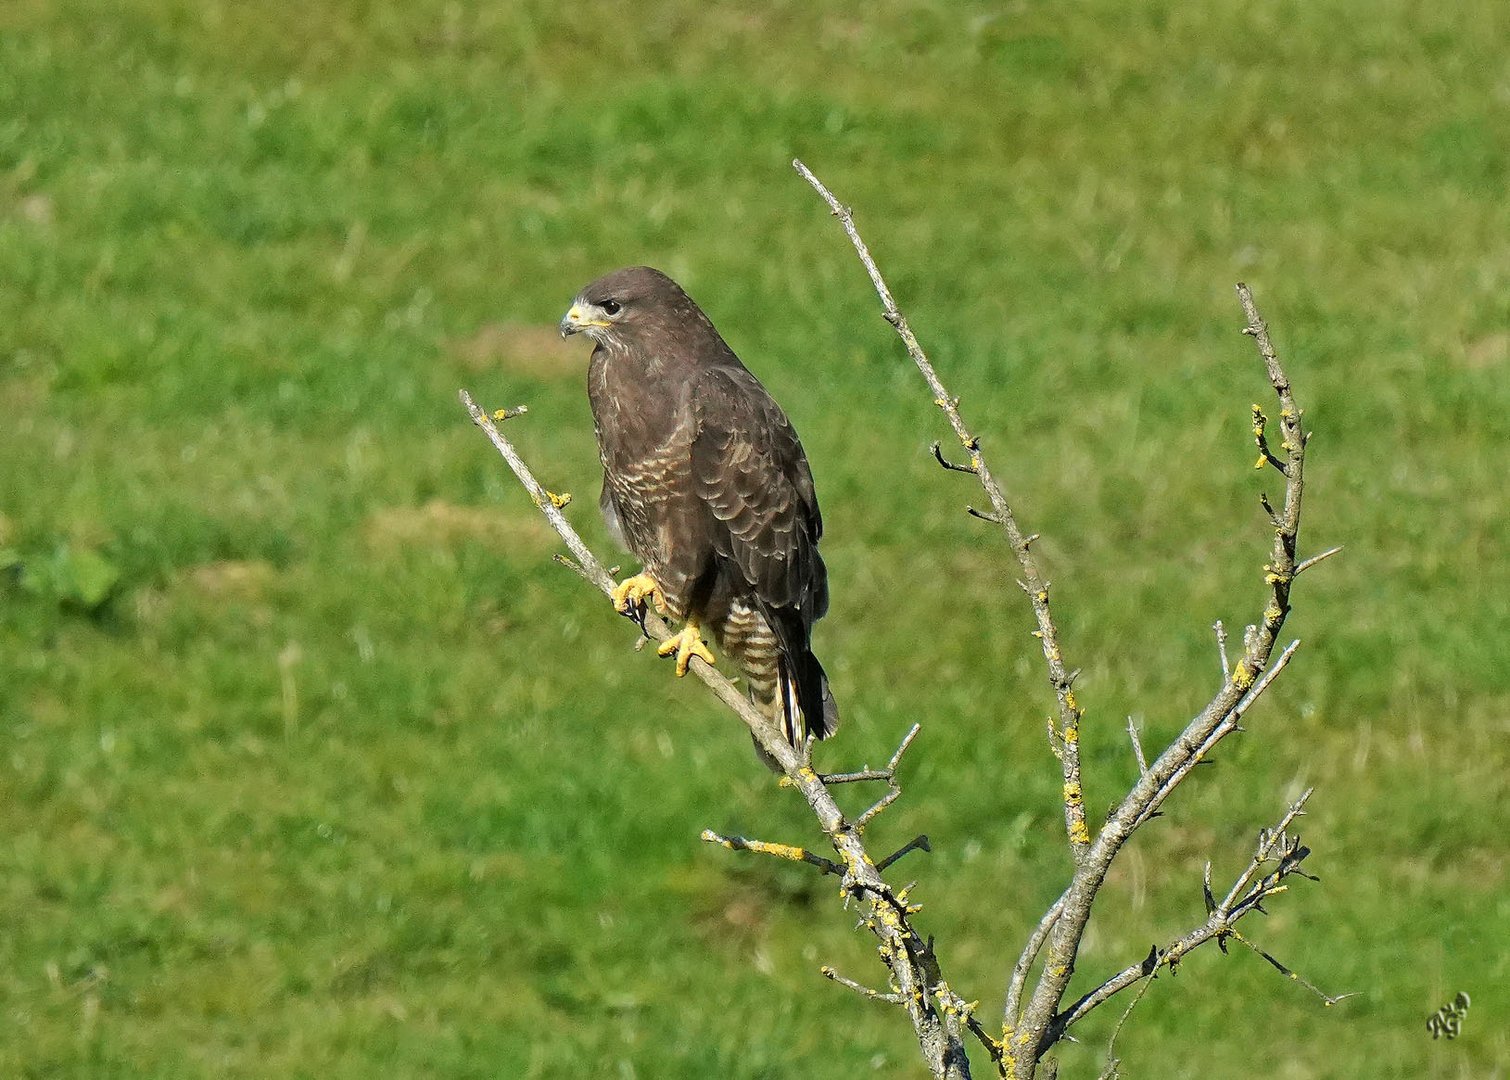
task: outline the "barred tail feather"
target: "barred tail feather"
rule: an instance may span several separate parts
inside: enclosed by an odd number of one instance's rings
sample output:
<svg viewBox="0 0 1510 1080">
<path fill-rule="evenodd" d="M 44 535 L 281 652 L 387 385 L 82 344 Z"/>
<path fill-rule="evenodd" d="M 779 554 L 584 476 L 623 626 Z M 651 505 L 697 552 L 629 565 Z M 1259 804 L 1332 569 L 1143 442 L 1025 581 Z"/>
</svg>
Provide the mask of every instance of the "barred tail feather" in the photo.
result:
<svg viewBox="0 0 1510 1080">
<path fill-rule="evenodd" d="M 828 738 L 838 726 L 838 710 L 822 666 L 810 650 L 803 650 L 792 663 L 788 655 L 783 654 L 778 668 L 783 730 L 789 742 L 795 747 L 801 747 L 809 734 L 816 739 Z"/>
</svg>

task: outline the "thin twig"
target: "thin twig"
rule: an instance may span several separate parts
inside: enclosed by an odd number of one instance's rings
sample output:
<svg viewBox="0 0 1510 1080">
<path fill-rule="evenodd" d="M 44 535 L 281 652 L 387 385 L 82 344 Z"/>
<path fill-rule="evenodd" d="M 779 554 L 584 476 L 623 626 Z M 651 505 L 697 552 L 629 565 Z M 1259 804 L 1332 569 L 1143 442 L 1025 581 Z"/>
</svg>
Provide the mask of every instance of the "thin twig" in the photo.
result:
<svg viewBox="0 0 1510 1080">
<path fill-rule="evenodd" d="M 921 725 L 915 723 L 906 734 L 888 762 L 886 769 L 887 777 L 894 778 L 903 756 L 910 747 L 921 730 Z"/>
<path fill-rule="evenodd" d="M 921 834 L 889 855 L 876 862 L 877 869 L 883 871 L 904 856 L 914 850 L 920 850 L 931 853 L 932 849 L 927 834 Z"/>
<path fill-rule="evenodd" d="M 902 1002 L 900 995 L 895 993 L 882 993 L 839 974 L 834 968 L 824 965 L 819 972 L 825 977 L 838 984 L 846 987 L 869 999 L 896 1005 Z"/>
<path fill-rule="evenodd" d="M 1060 750 L 1066 834 L 1076 863 L 1082 862 L 1091 842 L 1085 815 L 1079 752 L 1079 727 L 1082 711 L 1071 688 L 1055 622 L 1050 611 L 1048 588 L 1030 551 L 1031 538 L 1022 533 L 1002 489 L 985 462 L 980 438 L 967 427 L 958 408 L 959 399 L 948 392 L 907 322 L 856 227 L 852 214 L 800 160 L 794 160 L 793 167 L 821 196 L 840 223 L 866 271 L 881 302 L 884 319 L 896 330 L 907 352 L 926 381 L 935 401 L 969 457 L 969 467 L 990 501 L 990 512 L 967 508 L 972 515 L 998 525 L 1019 562 L 1034 613 L 1050 682 L 1058 704 L 1060 736 L 1064 742 Z"/>
<path fill-rule="evenodd" d="M 1254 944 L 1240 933 L 1234 930 L 1230 936 L 1259 955 L 1287 977 L 1305 987 L 1322 1000 L 1323 1004 L 1329 1007 L 1349 998 L 1359 996 L 1359 992 L 1349 992 L 1337 995 L 1328 995 L 1296 972 L 1289 968 L 1263 949 Z"/>
<path fill-rule="evenodd" d="M 1220 741 L 1240 728 L 1240 722 L 1245 714 L 1288 665 L 1300 645 L 1300 640 L 1295 640 L 1290 643 L 1224 717 L 1187 753 L 1170 770 L 1158 786 L 1146 799 L 1142 810 L 1132 823 L 1135 827 L 1156 816 L 1166 799 L 1194 768 L 1210 760 L 1210 753 Z M 1174 746 L 1179 748 L 1186 737 L 1183 733 Z"/>
<path fill-rule="evenodd" d="M 767 855 L 789 861 L 803 862 L 817 867 L 827 874 L 843 876 L 844 868 L 839 864 L 799 846 L 755 840 L 734 836 L 724 836 L 706 828 L 699 837 L 706 842 L 716 844 L 735 851 L 745 851 Z"/>
<path fill-rule="evenodd" d="M 934 441 L 931 445 L 931 450 L 936 460 L 945 470 L 966 473 L 972 475 L 977 475 L 978 471 L 974 466 L 958 464 L 946 459 L 942 452 L 940 441 Z"/>
<path fill-rule="evenodd" d="M 1294 574 L 1297 576 L 1319 563 L 1341 552 L 1344 548 L 1339 545 L 1303 560 L 1295 566 Z"/>
<path fill-rule="evenodd" d="M 854 827 L 858 830 L 863 830 L 882 812 L 901 796 L 902 790 L 896 774 L 901 760 L 921 729 L 921 725 L 915 723 L 905 736 L 878 778 L 884 780 L 889 790 L 855 820 Z"/>
<path fill-rule="evenodd" d="M 858 771 L 839 773 L 828 773 L 820 774 L 820 778 L 827 786 L 832 786 L 863 782 L 884 781 L 890 779 L 891 774 L 888 770 L 867 768 Z"/>
<path fill-rule="evenodd" d="M 1139 767 L 1140 776 L 1146 774 L 1148 770 L 1147 762 L 1133 717 L 1129 714 L 1128 721 L 1128 732 L 1137 763 Z"/>
<path fill-rule="evenodd" d="M 1062 894 L 1044 914 L 1030 936 L 1014 967 L 1007 992 L 1004 1013 L 1007 1018 L 1003 1026 L 1012 1032 L 1021 1013 L 1022 998 L 1029 974 L 1062 912 L 1067 894 Z"/>
<path fill-rule="evenodd" d="M 1254 468 L 1260 469 L 1266 464 L 1270 465 L 1282 474 L 1286 473 L 1287 465 L 1272 453 L 1267 442 L 1266 432 L 1267 418 L 1259 405 L 1255 404 L 1252 408 L 1253 424 L 1253 432 L 1260 456 Z"/>
<path fill-rule="evenodd" d="M 1121 1062 L 1113 1056 L 1115 1043 L 1127 1021 L 1153 982 L 1152 977 L 1143 981 L 1138 991 L 1116 1024 L 1108 1040 L 1106 1062 L 1102 1076 L 1104 1078 L 1116 1077 Z"/>
<path fill-rule="evenodd" d="M 1219 652 L 1222 676 L 1224 681 L 1230 679 L 1231 673 L 1230 664 L 1227 651 L 1227 634 L 1222 620 L 1217 620 L 1212 626 L 1214 631 Z"/>
</svg>

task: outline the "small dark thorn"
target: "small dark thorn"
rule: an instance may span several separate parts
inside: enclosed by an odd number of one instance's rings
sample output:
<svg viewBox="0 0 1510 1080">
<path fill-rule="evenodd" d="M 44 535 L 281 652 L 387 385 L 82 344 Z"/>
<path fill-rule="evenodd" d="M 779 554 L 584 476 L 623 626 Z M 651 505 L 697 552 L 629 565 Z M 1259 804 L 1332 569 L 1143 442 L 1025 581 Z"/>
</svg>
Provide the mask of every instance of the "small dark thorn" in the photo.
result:
<svg viewBox="0 0 1510 1080">
<path fill-rule="evenodd" d="M 968 514 L 986 522 L 998 525 L 1002 524 L 1002 519 L 994 514 L 985 512 L 978 510 L 972 506 L 967 505 L 965 509 Z M 974 472 L 973 470 L 967 469 L 961 469 L 960 471 Z"/>
<path fill-rule="evenodd" d="M 1224 955 L 1228 954 L 1228 948 L 1226 939 L 1226 935 L 1219 934 L 1216 939 L 1218 947 Z"/>
<path fill-rule="evenodd" d="M 885 312 L 883 315 L 884 320 L 894 327 L 899 327 L 902 322 L 902 317 L 899 313 Z"/>
<path fill-rule="evenodd" d="M 1150 814 L 1146 820 L 1152 820 L 1164 816 L 1162 811 L 1155 811 L 1154 813 Z"/>
<path fill-rule="evenodd" d="M 976 475 L 977 471 L 973 466 L 961 465 L 950 461 L 942 454 L 940 442 L 935 441 L 930 445 L 933 455 L 940 466 L 949 471 L 954 471 Z"/>
<path fill-rule="evenodd" d="M 1152 945 L 1149 953 L 1143 961 L 1141 965 L 1141 973 L 1145 975 L 1151 974 L 1157 968 L 1159 960 L 1159 950 L 1157 945 Z"/>
</svg>

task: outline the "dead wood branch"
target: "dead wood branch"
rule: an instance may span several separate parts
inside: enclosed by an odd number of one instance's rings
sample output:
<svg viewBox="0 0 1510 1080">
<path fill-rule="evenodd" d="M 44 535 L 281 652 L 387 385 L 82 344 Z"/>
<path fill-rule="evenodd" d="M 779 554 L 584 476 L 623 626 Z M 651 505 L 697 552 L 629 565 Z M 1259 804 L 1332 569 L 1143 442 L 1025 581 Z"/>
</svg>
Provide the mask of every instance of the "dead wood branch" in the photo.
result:
<svg viewBox="0 0 1510 1080">
<path fill-rule="evenodd" d="M 1263 567 L 1267 594 L 1260 618 L 1246 633 L 1241 655 L 1230 661 L 1223 629 L 1217 628 L 1223 683 L 1207 705 L 1151 765 L 1131 728 L 1140 775 L 1094 838 L 1087 825 L 1080 764 L 1080 725 L 1084 712 L 1076 698 L 1050 607 L 1050 588 L 1029 548 L 1034 537 L 1024 534 L 982 451 L 981 440 L 963 421 L 958 398 L 949 393 L 916 338 L 857 229 L 852 214 L 800 160 L 793 166 L 826 202 L 852 244 L 880 300 L 884 319 L 894 328 L 968 457 L 968 465 L 949 461 L 937 442 L 930 448 L 941 468 L 974 476 L 986 494 L 991 510 L 970 512 L 998 525 L 1022 569 L 1019 583 L 1029 598 L 1058 710 L 1059 727 L 1050 722 L 1050 742 L 1061 767 L 1065 827 L 1075 864 L 1069 887 L 1041 919 L 1013 970 L 1004 1010 L 1001 1052 L 995 1059 L 1003 1075 L 1030 1080 L 1047 1051 L 1066 1034 L 1069 1024 L 1104 999 L 1082 999 L 1080 1014 L 1060 1013 L 1094 901 L 1116 856 L 1136 829 L 1154 817 L 1170 794 L 1228 733 L 1239 730 L 1241 717 L 1287 665 L 1298 643 L 1292 643 L 1271 663 L 1279 633 L 1290 610 L 1290 592 L 1296 574 L 1331 553 L 1297 564 L 1307 434 L 1289 381 L 1246 285 L 1236 286 L 1246 321 L 1243 333 L 1254 338 L 1279 407 L 1280 452 L 1270 448 L 1267 417 L 1260 406 L 1253 407 L 1253 434 L 1260 451 L 1259 466 L 1270 465 L 1285 479 L 1282 509 L 1261 498 L 1274 532 L 1269 562 Z M 1041 955 L 1043 961 L 1031 995 L 1026 995 L 1026 984 Z"/>
</svg>

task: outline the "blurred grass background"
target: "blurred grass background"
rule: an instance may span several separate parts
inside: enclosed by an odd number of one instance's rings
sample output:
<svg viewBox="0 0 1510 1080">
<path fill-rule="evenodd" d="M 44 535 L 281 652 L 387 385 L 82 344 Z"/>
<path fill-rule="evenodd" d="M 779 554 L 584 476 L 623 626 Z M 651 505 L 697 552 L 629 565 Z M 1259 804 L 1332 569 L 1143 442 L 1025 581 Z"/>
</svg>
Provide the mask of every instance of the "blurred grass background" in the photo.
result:
<svg viewBox="0 0 1510 1080">
<path fill-rule="evenodd" d="M 1508 1057 L 1506 864 L 1510 601 L 1504 472 L 1510 427 L 1510 19 L 1501 3 L 1322 2 L 737 4 L 10 0 L 0 7 L 0 661 L 0 1074 L 19 1076 L 918 1076 L 907 1025 L 818 977 L 820 963 L 874 982 L 875 956 L 815 877 L 699 845 L 702 827 L 811 843 L 814 827 L 711 699 L 631 647 L 630 629 L 549 557 L 558 545 L 456 402 L 463 385 L 488 406 L 531 405 L 510 432 L 603 552 L 582 350 L 550 330 L 579 285 L 612 266 L 648 261 L 679 277 L 795 418 L 820 482 L 835 603 L 816 639 L 847 717 L 822 766 L 881 761 L 912 721 L 923 723 L 904 799 L 873 831 L 878 849 L 926 830 L 936 852 L 908 859 L 952 982 L 994 1017 L 1017 948 L 1067 873 L 1055 768 L 1042 735 L 1049 699 L 1008 551 L 960 506 L 977 494 L 926 457 L 941 425 L 838 228 L 788 166 L 800 154 L 855 210 L 884 271 L 1042 546 L 1084 703 L 1088 802 L 1098 815 L 1133 776 L 1124 718 L 1167 740 L 1218 683 L 1210 623 L 1256 615 L 1265 547 L 1247 408 L 1267 393 L 1231 284 L 1252 283 L 1315 428 L 1305 549 L 1348 548 L 1303 581 L 1289 628 L 1307 644 L 1247 727 L 1121 859 L 1083 953 L 1079 989 L 1202 919 L 1200 866 L 1227 881 L 1289 798 L 1317 785 L 1304 831 L 1323 882 L 1285 896 L 1251 936 L 1329 991 L 1362 994 L 1330 1010 L 1250 954 L 1199 953 L 1151 988 L 1116 1044 L 1128 1076 L 1503 1077 Z M 1078 1028 L 1063 1075 L 1095 1075 L 1120 1005 Z M 1460 990 L 1474 997 L 1462 1038 L 1433 1044 L 1424 1020 Z"/>
</svg>

